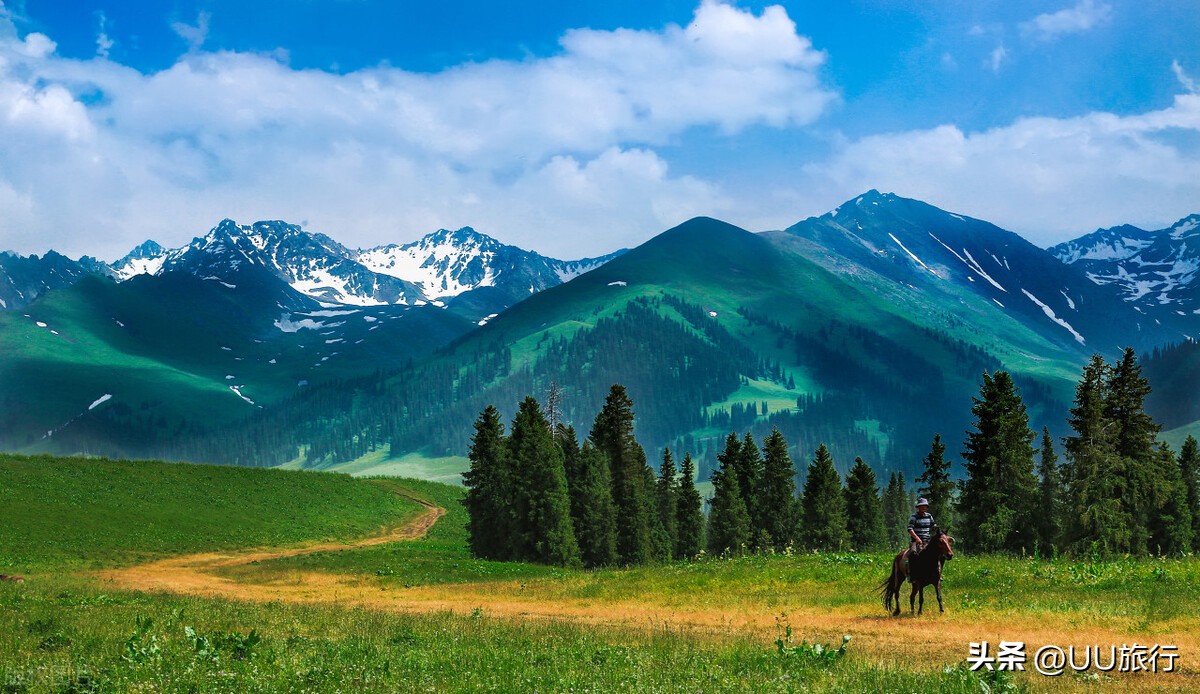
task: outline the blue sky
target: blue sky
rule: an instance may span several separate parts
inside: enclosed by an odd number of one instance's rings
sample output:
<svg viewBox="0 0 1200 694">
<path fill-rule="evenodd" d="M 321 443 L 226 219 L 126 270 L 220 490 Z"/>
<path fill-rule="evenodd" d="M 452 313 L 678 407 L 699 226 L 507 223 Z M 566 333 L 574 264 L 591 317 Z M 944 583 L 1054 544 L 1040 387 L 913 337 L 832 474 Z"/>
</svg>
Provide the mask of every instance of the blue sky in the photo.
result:
<svg viewBox="0 0 1200 694">
<path fill-rule="evenodd" d="M 470 225 L 507 241 L 559 256 L 587 255 L 635 244 L 693 215 L 710 214 L 755 230 L 784 227 L 874 186 L 996 222 L 1045 245 L 1102 227 L 1126 222 L 1157 228 L 1200 209 L 1200 17 L 1191 1 L 935 2 L 679 2 L 527 3 L 322 0 L 133 2 L 4 0 L 0 8 L 0 190 L 0 247 L 117 257 L 146 237 L 177 246 L 228 216 L 244 222 L 281 217 L 359 246 L 406 241 L 439 227 Z"/>
</svg>

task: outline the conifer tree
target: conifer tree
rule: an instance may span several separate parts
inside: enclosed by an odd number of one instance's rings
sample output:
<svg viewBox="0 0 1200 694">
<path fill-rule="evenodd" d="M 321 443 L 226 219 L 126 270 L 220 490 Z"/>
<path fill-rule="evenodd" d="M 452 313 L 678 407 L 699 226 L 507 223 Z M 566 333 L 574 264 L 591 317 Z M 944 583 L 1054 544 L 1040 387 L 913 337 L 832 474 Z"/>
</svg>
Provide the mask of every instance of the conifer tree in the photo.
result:
<svg viewBox="0 0 1200 694">
<path fill-rule="evenodd" d="M 1189 435 L 1186 439 L 1182 447 L 1179 458 L 1179 464 L 1182 483 L 1186 491 L 1187 505 L 1192 518 L 1193 527 L 1192 540 L 1192 548 L 1194 552 L 1200 553 L 1200 454 L 1195 436 Z"/>
<path fill-rule="evenodd" d="M 847 516 L 847 527 L 851 545 L 855 550 L 863 551 L 879 549 L 886 545 L 886 533 L 883 521 L 883 510 L 876 478 L 874 471 L 859 456 L 848 474 L 845 492 Z"/>
<path fill-rule="evenodd" d="M 1105 405 L 1105 418 L 1114 425 L 1113 446 L 1119 463 L 1115 471 L 1122 506 L 1132 515 L 1130 550 L 1136 553 L 1154 551 L 1152 540 L 1152 527 L 1160 524 L 1156 517 L 1159 513 L 1165 497 L 1159 493 L 1158 476 L 1161 472 L 1156 449 L 1157 437 L 1160 428 L 1144 410 L 1144 401 L 1150 390 L 1148 382 L 1141 374 L 1141 369 L 1133 348 L 1127 348 L 1112 370 Z"/>
<path fill-rule="evenodd" d="M 796 507 L 795 466 L 788 452 L 787 440 L 775 427 L 764 442 L 763 467 L 758 479 L 756 498 L 759 517 L 759 529 L 769 539 L 770 545 L 777 551 L 782 551 L 794 542 Z"/>
<path fill-rule="evenodd" d="M 1044 427 L 1040 453 L 1039 470 L 1040 479 L 1037 527 L 1038 531 L 1038 546 L 1043 555 L 1049 555 L 1062 545 L 1064 516 L 1063 505 L 1065 491 L 1052 440 L 1048 428 Z"/>
<path fill-rule="evenodd" d="M 664 553 L 667 558 L 672 556 L 678 544 L 678 505 L 679 485 L 673 460 L 670 450 L 666 447 L 655 487 L 656 504 L 661 526 L 667 540 L 668 544 Z"/>
<path fill-rule="evenodd" d="M 908 520 L 911 514 L 908 503 L 908 498 L 903 472 L 891 472 L 888 485 L 883 495 L 883 513 L 886 539 L 889 545 L 907 545 L 909 541 L 906 529 Z"/>
<path fill-rule="evenodd" d="M 950 462 L 944 458 L 945 447 L 939 434 L 934 434 L 930 452 L 923 461 L 923 473 L 915 479 L 919 484 L 918 495 L 927 498 L 930 502 L 929 512 L 941 528 L 948 529 L 954 526 L 953 510 L 953 495 L 955 486 L 950 477 Z"/>
<path fill-rule="evenodd" d="M 752 543 L 755 549 L 763 549 L 760 545 L 763 540 L 761 536 L 764 528 L 756 495 L 759 488 L 759 479 L 762 473 L 763 462 L 760 450 L 751 435 L 748 431 L 743 438 L 734 460 L 736 464 L 736 473 L 745 504 L 751 520 L 751 529 Z"/>
<path fill-rule="evenodd" d="M 575 497 L 578 506 L 574 513 L 576 533 L 584 565 L 588 567 L 610 566 L 617 563 L 615 510 L 612 499 L 612 486 L 608 460 L 590 441 L 585 441 L 579 455 L 580 467 L 578 493 Z"/>
<path fill-rule="evenodd" d="M 708 551 L 717 556 L 726 553 L 741 554 L 748 550 L 751 539 L 751 525 L 736 471 L 736 453 L 740 446 L 736 436 L 732 433 L 727 440 L 727 446 L 718 457 L 719 468 L 712 473 L 713 494 L 709 516 L 707 533 Z"/>
<path fill-rule="evenodd" d="M 704 539 L 705 521 L 702 505 L 702 498 L 695 484 L 695 469 L 690 453 L 687 453 L 681 463 L 680 480 L 676 506 L 677 514 L 677 544 L 673 555 L 678 558 L 691 559 L 698 555 L 705 545 Z"/>
<path fill-rule="evenodd" d="M 520 405 L 512 426 L 508 446 L 508 454 L 513 462 L 515 499 L 519 525 L 517 558 L 535 562 L 563 566 L 576 566 L 581 564 L 580 552 L 574 532 L 562 453 L 554 442 L 552 433 L 537 401 L 532 397 L 527 397 Z"/>
<path fill-rule="evenodd" d="M 1192 525 L 1193 521 L 1187 499 L 1187 492 L 1177 460 L 1169 446 L 1161 443 L 1157 451 L 1154 474 L 1155 512 L 1151 519 L 1151 550 L 1157 555 L 1179 555 L 1190 551 L 1193 543 Z"/>
<path fill-rule="evenodd" d="M 633 436 L 634 421 L 633 404 L 622 385 L 613 384 L 601 412 L 597 415 L 589 439 L 609 459 L 613 485 L 613 499 L 616 515 L 618 556 L 622 563 L 633 565 L 647 563 L 652 557 L 652 532 L 653 506 L 646 481 L 654 475 L 648 471 L 644 452 Z"/>
<path fill-rule="evenodd" d="M 808 467 L 802 500 L 800 534 L 806 546 L 812 549 L 838 551 L 844 549 L 849 541 L 845 502 L 841 480 L 826 446 L 822 443 L 817 450 L 813 460 Z"/>
<path fill-rule="evenodd" d="M 1010 551 L 1033 550 L 1037 537 L 1028 517 L 1036 505 L 1037 493 L 1032 444 L 1035 434 L 1029 427 L 1026 408 L 1009 374 L 1003 370 L 991 375 L 984 373 L 979 397 L 973 399 L 974 430 L 968 432 L 963 454 L 967 476 L 962 484 L 959 508 L 962 542 L 976 551 Z"/>
<path fill-rule="evenodd" d="M 1110 368 L 1100 355 L 1094 355 L 1085 367 L 1077 387 L 1069 424 L 1075 433 L 1065 439 L 1066 463 L 1064 475 L 1068 490 L 1066 506 L 1069 545 L 1079 551 L 1099 550 L 1106 553 L 1129 552 L 1132 548 L 1134 517 L 1122 503 L 1117 470 L 1120 465 L 1113 445 L 1114 423 L 1106 417 Z"/>
<path fill-rule="evenodd" d="M 469 453 L 470 467 L 462 479 L 467 490 L 463 502 L 469 517 L 467 526 L 469 547 L 475 557 L 504 561 L 513 557 L 512 537 L 515 531 L 515 516 L 512 504 L 512 474 L 507 455 L 505 438 L 499 412 L 494 406 L 488 404 L 474 424 L 475 431 Z"/>
</svg>

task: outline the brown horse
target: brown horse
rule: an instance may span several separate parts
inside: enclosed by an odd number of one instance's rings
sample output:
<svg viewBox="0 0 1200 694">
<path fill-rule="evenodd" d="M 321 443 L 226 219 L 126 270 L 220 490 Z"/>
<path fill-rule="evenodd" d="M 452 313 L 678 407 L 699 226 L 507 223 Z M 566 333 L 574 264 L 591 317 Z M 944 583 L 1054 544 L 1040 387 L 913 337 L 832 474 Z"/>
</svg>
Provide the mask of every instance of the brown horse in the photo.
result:
<svg viewBox="0 0 1200 694">
<path fill-rule="evenodd" d="M 951 545 L 954 541 L 952 537 L 935 526 L 932 530 L 930 537 L 916 556 L 912 558 L 907 566 L 904 561 L 904 555 L 907 549 L 899 553 L 894 560 L 890 577 L 881 584 L 879 588 L 883 595 L 883 605 L 895 616 L 900 614 L 900 590 L 906 578 L 911 578 L 912 586 L 910 597 L 910 612 L 914 611 L 914 603 L 919 594 L 919 607 L 915 608 L 918 615 L 923 611 L 924 589 L 927 585 L 934 585 L 940 612 L 944 612 L 941 590 L 942 570 L 944 562 L 953 558 L 953 551 Z"/>
</svg>

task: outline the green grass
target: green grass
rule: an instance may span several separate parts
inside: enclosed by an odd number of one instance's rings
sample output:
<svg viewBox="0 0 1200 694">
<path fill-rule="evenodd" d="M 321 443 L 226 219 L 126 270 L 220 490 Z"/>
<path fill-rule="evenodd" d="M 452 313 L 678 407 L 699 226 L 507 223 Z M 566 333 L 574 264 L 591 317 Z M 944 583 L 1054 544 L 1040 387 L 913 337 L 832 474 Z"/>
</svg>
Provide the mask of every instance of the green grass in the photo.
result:
<svg viewBox="0 0 1200 694">
<path fill-rule="evenodd" d="M 391 492 L 386 486 L 341 475 L 199 465 L 0 455 L 0 505 L 5 517 L 5 529 L 0 535 L 0 573 L 18 574 L 105 567 L 133 563 L 161 555 L 260 545 L 277 545 L 315 539 L 349 538 L 377 532 L 383 524 L 394 525 L 420 510 L 418 505 Z"/>
<path fill-rule="evenodd" d="M 470 463 L 468 458 L 461 456 L 429 456 L 420 452 L 408 453 L 394 458 L 388 449 L 381 449 L 354 460 L 332 466 L 328 470 L 349 474 L 357 477 L 372 476 L 382 476 L 399 477 L 442 482 L 447 484 L 462 485 L 462 473 L 469 469 Z"/>
</svg>

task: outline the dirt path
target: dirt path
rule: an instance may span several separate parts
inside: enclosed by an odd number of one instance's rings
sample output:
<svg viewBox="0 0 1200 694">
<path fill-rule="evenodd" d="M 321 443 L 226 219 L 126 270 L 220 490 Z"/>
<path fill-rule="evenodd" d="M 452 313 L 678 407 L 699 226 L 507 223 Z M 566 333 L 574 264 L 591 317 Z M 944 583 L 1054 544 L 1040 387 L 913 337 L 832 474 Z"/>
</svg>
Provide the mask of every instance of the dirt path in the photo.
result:
<svg viewBox="0 0 1200 694">
<path fill-rule="evenodd" d="M 1137 677 L 1128 682 L 1135 688 L 1200 688 L 1200 624 L 1174 625 L 1168 631 L 1124 630 L 1110 621 L 1077 614 L 1038 614 L 1036 619 L 1017 620 L 1010 614 L 954 611 L 939 615 L 931 590 L 925 616 L 893 618 L 857 603 L 837 608 L 803 605 L 732 605 L 717 598 L 710 604 L 703 595 L 674 596 L 683 603 L 670 605 L 652 600 L 626 601 L 538 595 L 517 581 L 408 587 L 380 583 L 372 578 L 307 571 L 288 571 L 268 583 L 239 582 L 212 572 L 218 569 L 274 559 L 422 538 L 445 510 L 414 498 L 426 508 L 417 518 L 387 533 L 347 543 L 324 543 L 292 548 L 188 555 L 101 573 L 100 577 L 120 588 L 240 600 L 334 605 L 395 612 L 468 614 L 479 608 L 486 616 L 515 619 L 562 620 L 602 626 L 682 632 L 718 639 L 754 635 L 768 644 L 776 638 L 781 621 L 792 626 L 797 640 L 839 643 L 843 634 L 853 634 L 855 650 L 869 654 L 877 662 L 910 668 L 938 668 L 965 660 L 970 642 L 991 641 L 993 650 L 1001 640 L 1026 642 L 1030 657 L 1040 645 L 1080 645 L 1167 644 L 1179 647 L 1181 673 Z"/>
</svg>

